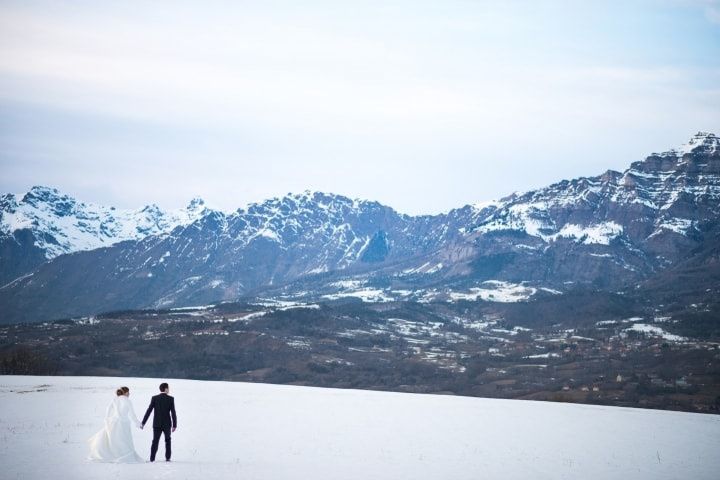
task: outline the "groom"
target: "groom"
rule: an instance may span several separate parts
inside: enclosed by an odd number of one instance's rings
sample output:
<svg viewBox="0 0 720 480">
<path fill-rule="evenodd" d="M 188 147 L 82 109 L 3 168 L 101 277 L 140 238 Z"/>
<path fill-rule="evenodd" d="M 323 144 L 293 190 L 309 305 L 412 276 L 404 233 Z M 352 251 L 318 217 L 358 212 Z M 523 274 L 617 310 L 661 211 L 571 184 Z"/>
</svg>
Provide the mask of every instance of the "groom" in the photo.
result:
<svg viewBox="0 0 720 480">
<path fill-rule="evenodd" d="M 169 395 L 169 385 L 166 383 L 161 383 L 159 388 L 161 393 L 152 397 L 151 402 L 143 418 L 141 428 L 143 428 L 151 413 L 154 409 L 153 426 L 153 438 L 151 448 L 150 462 L 154 462 L 157 451 L 161 433 L 164 433 L 165 443 L 165 458 L 169 463 L 171 456 L 171 431 L 174 432 L 177 427 L 177 419 L 174 402 L 174 398 Z"/>
</svg>

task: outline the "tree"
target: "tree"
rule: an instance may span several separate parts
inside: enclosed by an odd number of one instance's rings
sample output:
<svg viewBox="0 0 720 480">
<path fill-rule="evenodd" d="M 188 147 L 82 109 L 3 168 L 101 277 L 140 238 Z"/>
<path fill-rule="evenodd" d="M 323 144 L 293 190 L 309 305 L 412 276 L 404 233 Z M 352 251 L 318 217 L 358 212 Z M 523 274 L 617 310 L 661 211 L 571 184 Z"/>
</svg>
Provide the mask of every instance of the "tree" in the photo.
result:
<svg viewBox="0 0 720 480">
<path fill-rule="evenodd" d="M 0 374 L 9 375 L 52 375 L 57 372 L 57 368 L 43 355 L 25 346 L 18 346 L 3 355 L 0 359 Z"/>
</svg>

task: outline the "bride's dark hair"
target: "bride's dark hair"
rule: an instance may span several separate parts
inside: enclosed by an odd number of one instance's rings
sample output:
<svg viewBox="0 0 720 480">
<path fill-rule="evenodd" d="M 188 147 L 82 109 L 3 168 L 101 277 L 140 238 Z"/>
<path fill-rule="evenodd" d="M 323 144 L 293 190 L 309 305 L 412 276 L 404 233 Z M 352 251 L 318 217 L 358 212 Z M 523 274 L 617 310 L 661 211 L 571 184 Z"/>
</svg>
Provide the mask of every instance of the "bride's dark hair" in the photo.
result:
<svg viewBox="0 0 720 480">
<path fill-rule="evenodd" d="M 129 392 L 129 388 L 124 386 L 122 387 L 121 387 L 116 390 L 116 394 L 117 396 L 121 396 Z"/>
</svg>

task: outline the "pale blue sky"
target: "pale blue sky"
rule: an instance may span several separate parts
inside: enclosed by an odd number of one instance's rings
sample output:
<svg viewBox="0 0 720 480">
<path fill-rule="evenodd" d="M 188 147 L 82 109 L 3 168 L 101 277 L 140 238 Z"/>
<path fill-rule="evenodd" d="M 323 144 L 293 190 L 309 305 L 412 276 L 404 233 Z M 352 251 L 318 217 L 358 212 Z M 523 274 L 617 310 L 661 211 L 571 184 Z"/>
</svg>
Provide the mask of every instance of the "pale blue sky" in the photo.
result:
<svg viewBox="0 0 720 480">
<path fill-rule="evenodd" d="M 720 2 L 714 0 L 598 1 L 515 1 L 241 2 L 62 2 L 4 1 L 0 1 L 0 192 L 21 192 L 36 184 L 55 186 L 84 200 L 134 208 L 153 201 L 168 209 L 182 206 L 195 195 L 226 211 L 274 196 L 311 189 L 376 200 L 409 214 L 434 213 L 577 176 L 598 174 L 609 168 L 620 170 L 649 153 L 680 145 L 699 129 L 720 133 Z"/>
</svg>

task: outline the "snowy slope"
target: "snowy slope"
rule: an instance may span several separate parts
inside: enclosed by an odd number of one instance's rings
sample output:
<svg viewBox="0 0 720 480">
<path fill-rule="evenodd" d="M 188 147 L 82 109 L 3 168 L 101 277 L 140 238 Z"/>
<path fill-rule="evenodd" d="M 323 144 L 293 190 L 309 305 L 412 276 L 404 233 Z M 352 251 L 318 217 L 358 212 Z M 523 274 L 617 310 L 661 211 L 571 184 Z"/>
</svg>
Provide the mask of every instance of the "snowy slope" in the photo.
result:
<svg viewBox="0 0 720 480">
<path fill-rule="evenodd" d="M 126 210 L 90 203 L 81 202 L 52 188 L 36 185 L 23 195 L 8 194 L 0 196 L 0 237 L 11 235 L 19 230 L 30 229 L 35 237 L 35 246 L 43 250 L 46 258 L 51 259 L 62 254 L 105 247 L 127 240 L 138 240 L 150 235 L 166 233 L 180 225 L 188 225 L 208 212 L 202 199 L 193 199 L 186 208 L 165 212 L 156 205 L 149 205 L 137 210 Z"/>
<path fill-rule="evenodd" d="M 44 479 L 51 478 L 95 479 L 100 478 L 157 479 L 161 478 L 264 479 L 478 479 L 598 479 L 621 478 L 646 479 L 715 479 L 720 468 L 720 416 L 582 405 L 252 384 L 169 380 L 178 410 L 179 428 L 173 437 L 173 463 L 116 465 L 85 463 L 86 439 L 101 427 L 105 408 L 117 386 L 129 385 L 136 412 L 141 414 L 160 380 L 150 379 L 79 377 L 5 377 L 0 377 L 0 458 L 4 478 Z M 151 432 L 135 430 L 136 451 L 147 457 Z"/>
</svg>

